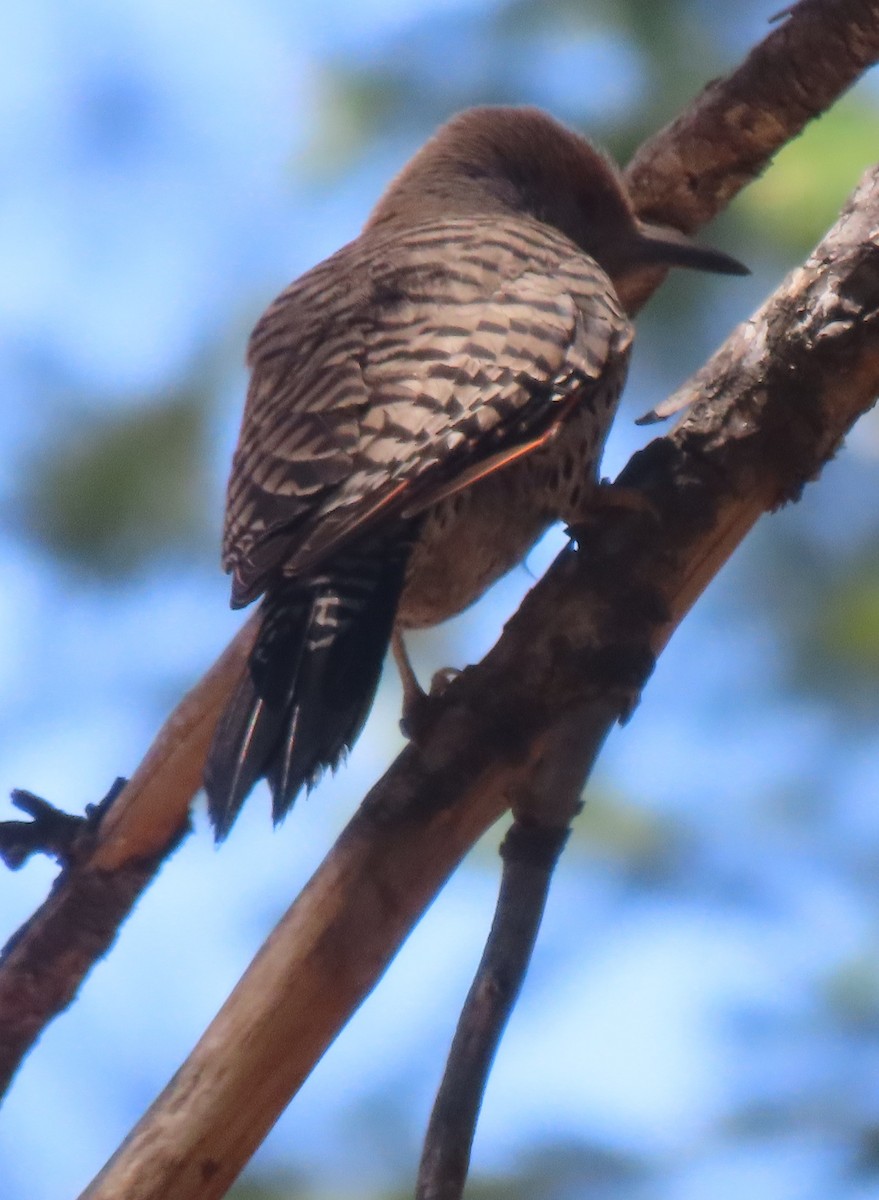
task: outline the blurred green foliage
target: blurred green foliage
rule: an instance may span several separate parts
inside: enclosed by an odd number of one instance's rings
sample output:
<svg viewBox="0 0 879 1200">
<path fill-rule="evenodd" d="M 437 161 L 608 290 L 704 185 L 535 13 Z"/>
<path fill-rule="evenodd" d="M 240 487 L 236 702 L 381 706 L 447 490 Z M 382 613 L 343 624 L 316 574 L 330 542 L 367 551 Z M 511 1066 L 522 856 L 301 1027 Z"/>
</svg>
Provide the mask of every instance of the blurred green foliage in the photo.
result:
<svg viewBox="0 0 879 1200">
<path fill-rule="evenodd" d="M 34 454 L 24 474 L 30 483 L 20 506 L 21 526 L 50 552 L 83 571 L 112 583 L 137 571 L 154 558 L 164 559 L 204 549 L 207 539 L 204 499 L 206 493 L 205 422 L 208 397 L 196 391 L 194 379 L 172 397 L 147 398 L 105 418 L 87 417 L 74 423 L 67 414 L 58 422 L 64 432 Z"/>
<path fill-rule="evenodd" d="M 820 235 L 832 224 L 847 196 L 855 186 L 862 171 L 875 162 L 879 140 L 876 106 L 860 96 L 847 96 L 819 120 L 811 123 L 800 136 L 784 146 L 763 176 L 744 191 L 740 202 L 743 213 L 768 242 L 780 243 L 785 249 L 802 254 L 812 247 Z"/>
<path fill-rule="evenodd" d="M 879 678 L 879 556 L 874 554 L 860 569 L 853 570 L 851 574 L 837 581 L 826 598 L 817 616 L 816 633 L 819 644 L 837 663 L 862 676 L 868 676 L 875 686 Z"/>
</svg>

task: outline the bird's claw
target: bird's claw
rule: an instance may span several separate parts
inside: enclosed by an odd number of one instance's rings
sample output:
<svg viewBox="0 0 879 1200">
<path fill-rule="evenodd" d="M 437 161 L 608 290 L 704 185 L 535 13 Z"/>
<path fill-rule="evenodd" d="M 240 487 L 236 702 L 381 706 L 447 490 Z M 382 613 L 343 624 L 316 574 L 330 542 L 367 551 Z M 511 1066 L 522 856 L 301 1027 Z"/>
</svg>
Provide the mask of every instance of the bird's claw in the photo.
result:
<svg viewBox="0 0 879 1200">
<path fill-rule="evenodd" d="M 450 667 L 446 667 L 435 672 L 432 678 L 429 693 L 426 698 L 433 700 L 441 698 L 451 683 L 462 674 L 460 668 Z"/>
<path fill-rule="evenodd" d="M 616 527 L 616 522 L 627 528 L 631 522 L 647 521 L 653 527 L 660 524 L 659 511 L 646 493 L 637 488 L 615 483 L 608 480 L 600 480 L 591 493 L 588 505 L 567 524 L 567 532 L 570 538 L 579 545 L 585 540 L 593 539 L 598 532 Z"/>
</svg>

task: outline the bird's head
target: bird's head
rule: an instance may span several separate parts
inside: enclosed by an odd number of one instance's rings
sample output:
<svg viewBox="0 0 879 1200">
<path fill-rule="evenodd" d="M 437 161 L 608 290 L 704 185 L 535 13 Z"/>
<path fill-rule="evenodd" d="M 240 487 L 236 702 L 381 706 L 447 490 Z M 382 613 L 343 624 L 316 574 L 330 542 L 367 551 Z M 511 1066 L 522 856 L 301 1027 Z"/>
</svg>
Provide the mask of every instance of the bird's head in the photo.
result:
<svg viewBox="0 0 879 1200">
<path fill-rule="evenodd" d="M 628 274 L 650 265 L 680 266 L 728 274 L 748 274 L 748 269 L 725 253 L 698 244 L 674 228 L 643 223 L 635 214 L 619 169 L 598 147 L 538 109 L 525 107 L 476 107 L 460 113 L 439 130 L 401 171 L 372 213 L 367 228 L 393 222 L 407 222 L 446 216 L 483 215 L 528 215 L 561 231 L 598 262 L 619 288 Z"/>
</svg>

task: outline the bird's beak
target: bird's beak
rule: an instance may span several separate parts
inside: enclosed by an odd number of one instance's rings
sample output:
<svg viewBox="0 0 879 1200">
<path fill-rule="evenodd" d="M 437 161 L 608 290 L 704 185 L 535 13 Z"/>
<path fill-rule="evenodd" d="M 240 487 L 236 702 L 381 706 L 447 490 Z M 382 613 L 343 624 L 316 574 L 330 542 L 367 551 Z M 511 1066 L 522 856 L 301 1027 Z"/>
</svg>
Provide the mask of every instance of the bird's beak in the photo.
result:
<svg viewBox="0 0 879 1200">
<path fill-rule="evenodd" d="M 737 260 L 723 252 L 697 243 L 673 227 L 638 222 L 639 238 L 638 257 L 642 262 L 660 265 L 676 266 L 729 275 L 750 275 L 750 269 Z"/>
</svg>

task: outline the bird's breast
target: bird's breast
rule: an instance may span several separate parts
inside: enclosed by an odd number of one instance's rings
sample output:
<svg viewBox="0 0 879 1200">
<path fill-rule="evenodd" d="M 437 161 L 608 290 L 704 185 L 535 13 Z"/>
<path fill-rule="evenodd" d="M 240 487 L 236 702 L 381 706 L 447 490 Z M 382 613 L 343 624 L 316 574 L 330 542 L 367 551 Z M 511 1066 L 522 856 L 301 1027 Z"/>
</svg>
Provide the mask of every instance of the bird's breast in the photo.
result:
<svg viewBox="0 0 879 1200">
<path fill-rule="evenodd" d="M 597 474 L 598 464 L 618 392 L 618 383 L 608 381 L 606 397 L 600 388 L 590 405 L 577 408 L 548 445 L 525 458 L 513 462 L 437 503 L 427 511 L 411 556 L 397 618 L 401 628 L 424 628 L 441 622 L 469 607 L 495 582 L 525 557 L 540 536 L 556 521 L 574 522 L 589 506 Z"/>
</svg>

